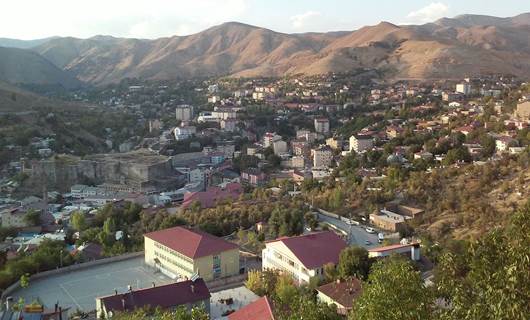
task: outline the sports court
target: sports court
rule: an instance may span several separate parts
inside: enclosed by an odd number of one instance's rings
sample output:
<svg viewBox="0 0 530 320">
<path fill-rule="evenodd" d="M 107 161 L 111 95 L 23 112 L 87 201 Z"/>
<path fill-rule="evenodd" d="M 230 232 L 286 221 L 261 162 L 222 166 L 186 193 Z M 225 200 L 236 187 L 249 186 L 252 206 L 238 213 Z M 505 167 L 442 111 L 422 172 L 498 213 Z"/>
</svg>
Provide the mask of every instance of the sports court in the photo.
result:
<svg viewBox="0 0 530 320">
<path fill-rule="evenodd" d="M 65 307 L 71 307 L 72 311 L 78 309 L 85 311 L 95 310 L 95 298 L 101 296 L 113 294 L 115 289 L 119 292 L 125 292 L 130 284 L 134 289 L 148 287 L 152 286 L 153 282 L 157 285 L 167 284 L 173 282 L 170 278 L 145 266 L 143 257 L 140 257 L 93 267 L 91 268 L 53 276 L 43 279 L 35 280 L 31 282 L 28 288 L 20 289 L 12 294 L 15 300 L 22 296 L 28 302 L 38 299 L 47 307 L 52 308 L 56 302 Z"/>
</svg>

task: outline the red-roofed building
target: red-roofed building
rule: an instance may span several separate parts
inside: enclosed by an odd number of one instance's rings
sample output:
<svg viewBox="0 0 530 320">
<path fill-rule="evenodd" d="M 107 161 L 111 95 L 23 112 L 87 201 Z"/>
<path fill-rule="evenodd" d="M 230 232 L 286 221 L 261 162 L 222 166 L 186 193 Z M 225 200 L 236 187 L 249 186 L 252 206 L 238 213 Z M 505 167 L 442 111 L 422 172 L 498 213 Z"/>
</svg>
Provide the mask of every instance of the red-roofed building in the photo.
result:
<svg viewBox="0 0 530 320">
<path fill-rule="evenodd" d="M 198 278 L 194 281 L 189 280 L 156 287 L 147 288 L 136 290 L 130 290 L 125 293 L 120 294 L 116 292 L 115 294 L 103 297 L 96 298 L 96 312 L 98 319 L 106 319 L 111 318 L 113 314 L 120 312 L 126 312 L 145 307 L 168 309 L 175 309 L 180 306 L 185 306 L 189 311 L 194 307 L 204 307 L 207 312 L 210 313 L 210 293 L 203 279 Z"/>
<path fill-rule="evenodd" d="M 406 244 L 397 244 L 375 248 L 368 250 L 369 257 L 374 258 L 378 258 L 385 257 L 389 256 L 393 254 L 405 254 L 410 252 L 410 256 L 411 260 L 415 261 L 419 261 L 421 259 L 420 254 L 420 244 L 417 242 Z"/>
<path fill-rule="evenodd" d="M 330 305 L 335 304 L 337 308 L 337 313 L 345 315 L 351 310 L 355 299 L 360 296 L 362 289 L 362 284 L 360 280 L 356 278 L 351 278 L 346 280 L 339 280 L 321 286 L 317 288 L 317 300 Z"/>
<path fill-rule="evenodd" d="M 235 200 L 243 193 L 243 189 L 240 183 L 228 183 L 224 188 L 216 187 L 209 187 L 206 191 L 196 192 L 190 192 L 185 194 L 183 202 L 181 206 L 182 209 L 185 209 L 191 205 L 192 203 L 197 202 L 201 205 L 201 208 L 208 208 L 215 207 L 217 203 L 229 199 Z"/>
<path fill-rule="evenodd" d="M 280 238 L 266 243 L 266 247 L 262 252 L 262 265 L 263 269 L 275 269 L 292 276 L 294 280 L 300 284 L 308 283 L 312 277 L 318 277 L 322 278 L 324 273 L 324 265 L 329 263 L 338 264 L 340 252 L 347 247 L 346 242 L 337 235 L 331 231 L 327 231 L 298 236 Z"/>
<path fill-rule="evenodd" d="M 207 281 L 239 274 L 239 249 L 237 245 L 222 239 L 201 231 L 192 230 L 181 227 L 176 227 L 149 233 L 144 235 L 145 257 L 146 264 L 155 267 L 165 274 L 173 278 L 180 278 L 189 279 L 196 273 Z"/>
<path fill-rule="evenodd" d="M 228 318 L 230 320 L 275 320 L 273 313 L 271 303 L 267 297 L 262 297 L 239 310 L 229 315 Z"/>
</svg>

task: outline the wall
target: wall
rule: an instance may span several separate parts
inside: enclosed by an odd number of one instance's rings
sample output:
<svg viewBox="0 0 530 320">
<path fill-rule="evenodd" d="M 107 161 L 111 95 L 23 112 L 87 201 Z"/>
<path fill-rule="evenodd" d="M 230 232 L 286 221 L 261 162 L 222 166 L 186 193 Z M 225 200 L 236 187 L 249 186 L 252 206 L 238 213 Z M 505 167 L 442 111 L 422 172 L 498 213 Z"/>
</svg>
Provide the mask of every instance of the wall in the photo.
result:
<svg viewBox="0 0 530 320">
<path fill-rule="evenodd" d="M 221 273 L 220 277 L 222 278 L 231 276 L 239 274 L 239 251 L 240 250 L 236 249 L 221 252 Z M 206 281 L 210 281 L 214 279 L 213 272 L 213 255 L 203 257 L 196 259 L 194 265 L 200 276 Z"/>
</svg>

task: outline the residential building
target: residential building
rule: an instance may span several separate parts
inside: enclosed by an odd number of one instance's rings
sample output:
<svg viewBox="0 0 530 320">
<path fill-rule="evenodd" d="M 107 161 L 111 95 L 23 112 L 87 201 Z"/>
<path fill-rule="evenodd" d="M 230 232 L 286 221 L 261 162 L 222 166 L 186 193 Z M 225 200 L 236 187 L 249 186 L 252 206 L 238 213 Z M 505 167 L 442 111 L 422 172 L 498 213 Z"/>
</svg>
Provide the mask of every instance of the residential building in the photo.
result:
<svg viewBox="0 0 530 320">
<path fill-rule="evenodd" d="M 228 320 L 274 320 L 273 310 L 271 302 L 268 297 L 264 296 L 255 301 L 232 313 L 228 315 Z"/>
<path fill-rule="evenodd" d="M 258 169 L 252 168 L 248 168 L 248 169 L 241 171 L 241 181 L 249 184 L 253 186 L 261 186 L 265 184 L 266 182 L 266 175 Z"/>
<path fill-rule="evenodd" d="M 342 150 L 343 146 L 343 140 L 340 138 L 332 137 L 327 139 L 326 140 L 326 145 L 330 146 L 333 150 Z"/>
<path fill-rule="evenodd" d="M 176 140 L 179 141 L 185 140 L 191 138 L 196 132 L 196 127 L 192 126 L 185 126 L 183 127 L 176 127 L 174 130 L 174 135 Z"/>
<path fill-rule="evenodd" d="M 304 168 L 305 166 L 305 158 L 302 156 L 293 156 L 291 159 L 291 167 L 294 168 Z"/>
<path fill-rule="evenodd" d="M 470 95 L 472 91 L 472 89 L 471 84 L 467 83 L 461 83 L 456 85 L 456 92 L 459 93 L 466 95 Z"/>
<path fill-rule="evenodd" d="M 310 279 L 314 277 L 322 278 L 324 273 L 324 265 L 329 263 L 338 264 L 340 252 L 347 247 L 346 242 L 333 232 L 329 231 L 321 232 L 292 237 L 285 237 L 266 242 L 266 246 L 262 253 L 262 267 L 264 270 L 269 269 L 277 270 L 282 273 L 290 275 L 296 283 L 300 284 L 309 283 Z"/>
<path fill-rule="evenodd" d="M 198 275 L 206 281 L 227 277 L 239 274 L 239 250 L 237 245 L 222 239 L 201 231 L 193 230 L 182 227 L 176 227 L 153 232 L 144 235 L 145 263 L 150 266 L 154 267 L 173 279 L 191 279 L 194 275 Z"/>
<path fill-rule="evenodd" d="M 194 281 L 190 280 L 174 283 L 135 290 L 130 289 L 124 293 L 118 293 L 117 291 L 112 295 L 96 298 L 96 315 L 97 319 L 110 319 L 115 313 L 132 311 L 146 307 L 160 308 L 167 310 L 173 310 L 181 306 L 185 306 L 190 312 L 193 307 L 204 307 L 208 315 L 210 311 L 210 300 L 211 294 L 203 279 L 198 278 Z"/>
<path fill-rule="evenodd" d="M 405 225 L 407 217 L 405 217 L 399 214 L 394 213 L 390 211 L 384 209 L 380 210 L 379 214 L 370 214 L 370 222 L 376 226 L 382 229 L 394 232 L 397 232 L 403 229 Z"/>
<path fill-rule="evenodd" d="M 358 298 L 362 292 L 362 283 L 357 277 L 344 280 L 338 280 L 321 286 L 317 288 L 317 301 L 330 305 L 334 304 L 337 308 L 337 313 L 346 316 L 353 307 L 354 300 Z"/>
<path fill-rule="evenodd" d="M 180 105 L 176 107 L 176 120 L 187 121 L 191 121 L 193 118 L 194 114 L 194 110 L 193 106 L 189 105 Z"/>
<path fill-rule="evenodd" d="M 510 147 L 517 146 L 518 142 L 517 140 L 509 136 L 502 136 L 500 137 L 499 137 L 495 140 L 496 144 L 496 150 L 499 152 L 503 152 L 507 151 Z"/>
<path fill-rule="evenodd" d="M 237 125 L 236 127 L 237 121 L 236 119 L 231 119 L 231 118 L 229 119 L 225 119 L 221 120 L 220 125 L 220 126 L 223 131 L 232 132 L 236 131 Z"/>
<path fill-rule="evenodd" d="M 287 153 L 288 149 L 287 144 L 285 141 L 281 140 L 278 140 L 273 142 L 273 150 L 275 155 L 278 155 Z"/>
<path fill-rule="evenodd" d="M 523 120 L 530 121 L 530 101 L 523 101 L 525 102 L 520 102 L 517 106 L 515 113 L 515 115 L 518 119 Z"/>
<path fill-rule="evenodd" d="M 357 153 L 361 153 L 372 149 L 373 147 L 373 139 L 371 136 L 363 135 L 354 135 L 349 138 L 350 147 L 350 152 L 354 151 Z"/>
<path fill-rule="evenodd" d="M 280 136 L 275 133 L 272 133 L 268 132 L 264 135 L 263 140 L 263 144 L 265 148 L 272 147 L 274 142 L 282 139 L 281 136 Z"/>
<path fill-rule="evenodd" d="M 328 146 L 322 146 L 320 147 L 312 150 L 313 158 L 313 166 L 316 167 L 330 167 L 333 159 L 333 150 Z"/>
<path fill-rule="evenodd" d="M 315 118 L 314 121 L 315 132 L 323 134 L 325 134 L 329 133 L 330 129 L 329 119 L 325 118 Z"/>
</svg>

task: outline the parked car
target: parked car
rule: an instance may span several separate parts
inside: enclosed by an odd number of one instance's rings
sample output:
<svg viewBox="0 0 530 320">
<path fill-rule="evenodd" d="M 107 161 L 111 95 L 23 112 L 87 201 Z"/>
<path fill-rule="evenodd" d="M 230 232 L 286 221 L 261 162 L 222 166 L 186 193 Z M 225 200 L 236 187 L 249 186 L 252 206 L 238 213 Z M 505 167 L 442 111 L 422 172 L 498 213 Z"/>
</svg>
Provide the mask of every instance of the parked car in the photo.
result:
<svg viewBox="0 0 530 320">
<path fill-rule="evenodd" d="M 367 230 L 365 231 L 372 234 L 376 232 L 375 231 L 373 228 L 369 227 L 368 226 L 365 230 Z"/>
</svg>

